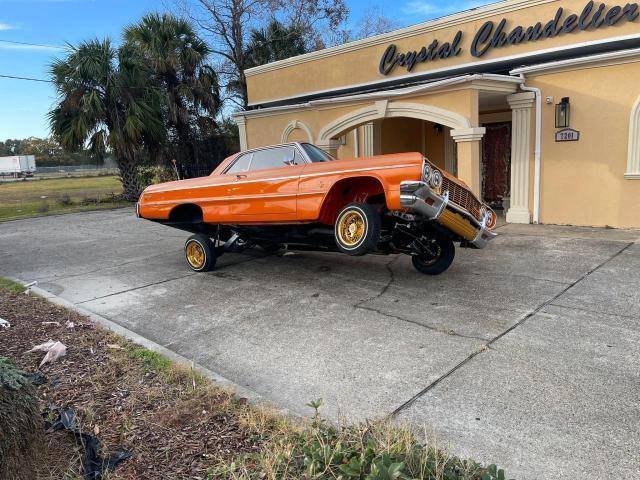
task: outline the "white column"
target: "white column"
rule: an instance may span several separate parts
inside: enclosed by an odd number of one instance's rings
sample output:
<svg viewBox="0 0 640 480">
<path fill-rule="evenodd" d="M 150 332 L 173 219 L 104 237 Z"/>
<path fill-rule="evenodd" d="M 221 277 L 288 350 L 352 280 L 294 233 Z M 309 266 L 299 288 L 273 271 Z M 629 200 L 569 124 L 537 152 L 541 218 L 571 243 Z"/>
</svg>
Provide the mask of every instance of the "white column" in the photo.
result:
<svg viewBox="0 0 640 480">
<path fill-rule="evenodd" d="M 450 131 L 450 135 L 457 144 L 457 176 L 466 183 L 478 198 L 482 198 L 481 185 L 481 173 L 480 142 L 486 131 L 485 127 L 473 127 L 471 128 L 464 128 L 454 129 Z"/>
<path fill-rule="evenodd" d="M 247 150 L 248 146 L 246 128 L 246 118 L 240 113 L 233 116 L 233 118 L 237 125 L 239 130 L 239 134 L 240 150 L 242 151 Z"/>
<path fill-rule="evenodd" d="M 506 215 L 507 222 L 514 223 L 531 223 L 531 216 L 529 205 L 529 186 L 531 131 L 531 112 L 535 98 L 534 92 L 526 92 L 511 95 L 507 98 L 512 110 L 512 127 L 511 166 L 510 207 Z"/>
<path fill-rule="evenodd" d="M 369 157 L 374 155 L 374 142 L 375 134 L 374 123 L 370 122 L 362 125 L 362 157 Z"/>
<path fill-rule="evenodd" d="M 444 127 L 444 151 L 445 169 L 446 171 L 455 175 L 457 174 L 456 155 L 456 144 L 453 138 L 450 133 L 451 129 L 448 127 Z"/>
</svg>

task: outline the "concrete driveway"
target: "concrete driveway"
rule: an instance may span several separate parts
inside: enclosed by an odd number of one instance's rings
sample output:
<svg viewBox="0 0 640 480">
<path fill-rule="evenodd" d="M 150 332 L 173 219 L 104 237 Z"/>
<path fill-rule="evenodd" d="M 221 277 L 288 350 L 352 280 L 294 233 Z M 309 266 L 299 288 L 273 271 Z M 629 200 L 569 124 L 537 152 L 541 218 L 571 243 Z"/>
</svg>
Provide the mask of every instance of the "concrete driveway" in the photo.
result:
<svg viewBox="0 0 640 480">
<path fill-rule="evenodd" d="M 304 403 L 322 397 L 325 416 L 349 421 L 392 414 L 436 437 L 440 445 L 450 445 L 455 454 L 505 466 L 510 477 L 521 479 L 640 479 L 640 232 L 582 228 L 507 225 L 499 230 L 500 236 L 484 251 L 459 250 L 451 270 L 433 279 L 415 272 L 406 256 L 371 256 L 356 258 L 335 254 L 305 253 L 270 257 L 256 252 L 224 255 L 213 273 L 195 275 L 186 266 L 181 249 L 187 234 L 137 219 L 130 209 L 105 212 L 85 213 L 0 223 L 0 275 L 38 283 L 42 288 L 145 336 L 294 412 L 310 414 Z"/>
</svg>

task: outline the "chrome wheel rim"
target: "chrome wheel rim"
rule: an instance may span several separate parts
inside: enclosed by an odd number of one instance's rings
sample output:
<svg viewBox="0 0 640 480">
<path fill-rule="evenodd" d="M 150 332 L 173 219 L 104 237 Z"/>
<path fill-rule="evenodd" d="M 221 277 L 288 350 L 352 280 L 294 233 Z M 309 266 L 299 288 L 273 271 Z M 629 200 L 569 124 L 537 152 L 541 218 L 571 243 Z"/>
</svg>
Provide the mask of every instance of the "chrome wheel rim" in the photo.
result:
<svg viewBox="0 0 640 480">
<path fill-rule="evenodd" d="M 202 268 L 204 266 L 206 259 L 206 255 L 203 246 L 198 242 L 194 240 L 188 242 L 186 246 L 186 254 L 187 260 L 191 267 L 197 270 Z"/>
<path fill-rule="evenodd" d="M 340 241 L 345 247 L 354 247 L 363 240 L 366 232 L 366 221 L 363 214 L 355 210 L 350 210 L 342 214 L 338 222 L 337 234 Z"/>
</svg>

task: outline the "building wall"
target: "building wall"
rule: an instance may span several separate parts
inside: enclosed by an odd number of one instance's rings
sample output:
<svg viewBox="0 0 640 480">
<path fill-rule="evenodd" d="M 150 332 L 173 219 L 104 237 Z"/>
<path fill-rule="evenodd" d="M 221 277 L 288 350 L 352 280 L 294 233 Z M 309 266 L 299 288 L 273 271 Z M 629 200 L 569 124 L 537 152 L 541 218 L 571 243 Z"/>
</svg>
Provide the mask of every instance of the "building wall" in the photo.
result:
<svg viewBox="0 0 640 480">
<path fill-rule="evenodd" d="M 640 95 L 640 63 L 623 64 L 527 76 L 526 84 L 542 89 L 542 99 L 552 95 L 555 103 L 559 103 L 562 97 L 570 97 L 570 127 L 580 131 L 580 140 L 576 142 L 555 142 L 555 105 L 542 104 L 541 185 L 541 197 L 540 212 L 542 223 L 624 227 L 640 227 L 640 180 L 624 178 L 627 162 L 629 118 L 633 104 Z"/>
<path fill-rule="evenodd" d="M 504 17 L 507 21 L 505 32 L 509 32 L 517 26 L 529 27 L 539 21 L 544 25 L 554 17 L 559 7 L 564 9 L 562 20 L 572 13 L 579 16 L 588 0 L 508 0 L 410 27 L 367 39 L 271 64 L 246 71 L 250 104 L 257 103 L 331 89 L 411 75 L 407 69 L 399 66 L 386 76 L 379 72 L 380 59 L 389 45 L 394 43 L 398 48 L 398 52 L 416 51 L 436 40 L 441 44 L 452 41 L 458 31 L 462 32 L 460 55 L 416 64 L 411 74 L 426 72 L 554 48 L 615 37 L 638 34 L 639 18 L 632 22 L 622 20 L 610 26 L 581 31 L 577 29 L 570 33 L 562 33 L 554 37 L 491 49 L 481 57 L 471 56 L 471 43 L 476 33 L 486 21 L 491 20 L 496 26 Z M 618 2 L 614 0 L 606 7 L 624 6 L 627 2 Z"/>
<path fill-rule="evenodd" d="M 281 142 L 283 132 L 292 121 L 304 122 L 311 132 L 314 142 L 322 128 L 342 116 L 373 103 L 373 101 L 356 103 L 345 105 L 324 105 L 316 107 L 308 107 L 300 106 L 288 110 L 262 114 L 259 110 L 257 115 L 249 115 L 246 120 L 247 148 L 255 148 Z M 434 106 L 466 116 L 474 127 L 478 124 L 478 91 L 467 88 L 454 91 L 435 92 L 403 98 L 397 102 L 412 103 Z M 349 134 L 346 138 L 350 149 L 344 149 L 353 152 L 353 135 Z M 297 128 L 291 134 L 302 135 Z M 290 141 L 295 141 L 295 138 L 307 138 L 289 136 Z"/>
<path fill-rule="evenodd" d="M 381 154 L 408 152 L 414 151 L 421 152 L 424 146 L 422 121 L 418 119 L 404 118 L 391 118 L 382 120 L 381 131 Z"/>
</svg>

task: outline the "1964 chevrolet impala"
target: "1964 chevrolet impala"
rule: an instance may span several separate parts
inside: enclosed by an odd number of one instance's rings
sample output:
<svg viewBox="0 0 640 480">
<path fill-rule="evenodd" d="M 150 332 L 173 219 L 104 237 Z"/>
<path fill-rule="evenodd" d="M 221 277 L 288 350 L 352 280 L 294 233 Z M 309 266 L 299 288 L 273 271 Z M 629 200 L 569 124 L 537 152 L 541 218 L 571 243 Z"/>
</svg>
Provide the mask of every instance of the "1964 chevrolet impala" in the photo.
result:
<svg viewBox="0 0 640 480">
<path fill-rule="evenodd" d="M 245 151 L 227 158 L 207 177 L 176 181 L 150 186 L 142 194 L 137 206 L 137 216 L 195 233 L 185 243 L 185 253 L 188 264 L 195 272 L 212 269 L 218 256 L 226 251 L 258 246 L 266 250 L 276 250 L 281 248 L 338 251 L 351 255 L 403 253 L 411 255 L 414 267 L 420 272 L 431 275 L 442 273 L 451 265 L 455 252 L 454 241 L 465 247 L 482 248 L 496 235 L 491 231 L 497 222 L 494 212 L 474 196 L 467 186 L 455 177 L 437 168 L 419 153 L 406 153 L 345 160 L 336 160 L 316 146 L 306 143 L 290 143 Z"/>
</svg>

